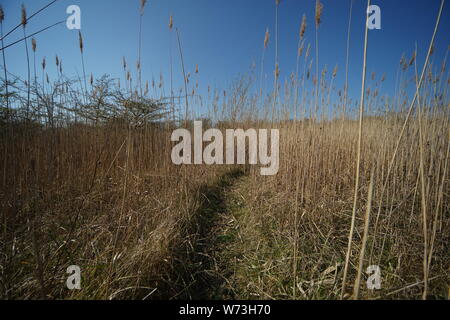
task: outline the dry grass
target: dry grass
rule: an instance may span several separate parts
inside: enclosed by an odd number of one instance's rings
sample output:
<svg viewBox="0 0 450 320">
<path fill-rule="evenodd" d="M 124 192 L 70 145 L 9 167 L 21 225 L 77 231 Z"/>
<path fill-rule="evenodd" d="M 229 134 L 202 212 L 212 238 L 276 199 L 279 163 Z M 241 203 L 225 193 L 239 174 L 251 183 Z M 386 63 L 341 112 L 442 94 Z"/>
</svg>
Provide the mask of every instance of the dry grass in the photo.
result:
<svg viewBox="0 0 450 320">
<path fill-rule="evenodd" d="M 200 66 L 196 64 L 191 81 L 189 70 L 185 70 L 180 33 L 170 15 L 169 30 L 175 27 L 183 79 L 179 97 L 175 97 L 176 87 L 164 91 L 162 76 L 159 85 L 153 81 L 142 90 L 140 43 L 136 82 L 124 56 L 122 79 L 118 81 L 105 77 L 86 82 L 84 55 L 89 55 L 89 44 L 79 35 L 83 79 L 72 80 L 62 72 L 62 59 L 57 57 L 58 78 L 52 81 L 46 72 L 46 59 L 42 57 L 41 81 L 30 82 L 6 73 L 7 63 L 3 60 L 7 85 L 1 86 L 0 151 L 0 211 L 0 297 L 4 299 L 229 299 L 336 299 L 340 298 L 395 299 L 446 298 L 448 293 L 448 261 L 449 221 L 448 185 L 449 127 L 448 72 L 445 66 L 433 74 L 432 39 L 423 72 L 418 76 L 416 54 L 410 59 L 401 58 L 395 97 L 382 96 L 383 78 L 373 74 L 361 88 L 361 101 L 350 101 L 346 79 L 344 88 L 334 88 L 338 66 L 328 75 L 325 67 L 319 80 L 318 29 L 323 22 L 323 5 L 317 0 L 315 18 L 315 57 L 310 56 L 311 43 L 305 44 L 306 16 L 301 19 L 295 73 L 280 86 L 280 65 L 276 53 L 273 91 L 264 92 L 264 55 L 270 48 L 268 28 L 265 34 L 262 51 L 260 83 L 250 74 L 237 79 L 228 90 L 208 90 L 207 97 L 198 97 L 195 80 Z M 204 117 L 204 127 L 213 125 L 222 130 L 234 128 L 280 128 L 280 170 L 276 176 L 260 177 L 258 166 L 174 166 L 170 160 L 172 130 L 184 126 L 191 129 L 196 110 L 207 101 L 209 113 Z M 365 287 L 366 271 L 368 265 L 380 265 L 382 272 L 382 290 L 371 291 Z M 70 291 L 65 287 L 68 265 L 80 265 L 82 272 L 82 290 Z M 283 10 L 284 3 L 275 1 L 276 26 L 274 51 L 278 51 L 278 10 Z M 145 1 L 141 1 L 139 24 L 143 21 Z M 39 52 L 34 38 L 31 43 L 35 59 Z M 310 77 L 313 59 L 316 64 L 315 77 Z M 171 92 L 171 98 L 156 98 L 164 92 Z M 5 14 L 0 6 L 0 23 L 2 27 Z M 410 87 L 417 90 L 413 98 L 407 94 Z M 350 17 L 347 49 L 350 42 Z"/>
</svg>

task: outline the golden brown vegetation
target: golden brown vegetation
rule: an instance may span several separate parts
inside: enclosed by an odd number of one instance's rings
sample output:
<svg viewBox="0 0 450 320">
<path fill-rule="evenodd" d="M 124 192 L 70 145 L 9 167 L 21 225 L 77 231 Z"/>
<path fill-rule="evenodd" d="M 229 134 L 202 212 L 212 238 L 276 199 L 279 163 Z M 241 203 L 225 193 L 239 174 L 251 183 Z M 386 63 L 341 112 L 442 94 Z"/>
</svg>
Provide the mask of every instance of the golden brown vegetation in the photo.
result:
<svg viewBox="0 0 450 320">
<path fill-rule="evenodd" d="M 328 77 L 325 69 L 310 79 L 312 62 L 309 43 L 304 53 L 304 34 L 308 23 L 303 15 L 300 26 L 296 73 L 278 90 L 279 64 L 275 61 L 275 88 L 269 94 L 262 88 L 263 66 L 259 88 L 252 91 L 255 80 L 252 75 L 240 77 L 228 91 L 208 90 L 209 116 L 204 125 L 220 128 L 280 128 L 280 169 L 277 175 L 269 177 L 260 176 L 258 166 L 174 166 L 170 160 L 172 131 L 180 126 L 192 127 L 193 111 L 188 107 L 204 104 L 195 92 L 196 87 L 185 73 L 180 35 L 177 31 L 184 90 L 181 96 L 164 99 L 150 97 L 148 80 L 142 93 L 140 45 L 137 68 L 138 80 L 134 84 L 131 70 L 123 57 L 123 85 L 106 77 L 91 80 L 87 87 L 84 66 L 85 49 L 81 32 L 79 38 L 84 78 L 74 81 L 65 76 L 58 58 L 59 78 L 51 82 L 46 72 L 46 59 L 42 59 L 42 81 L 26 82 L 17 77 L 6 77 L 7 64 L 4 59 L 5 75 L 0 93 L 2 117 L 0 123 L 0 211 L 0 297 L 4 299 L 218 299 L 337 299 L 341 298 L 388 299 L 446 298 L 448 288 L 448 262 L 449 220 L 448 186 L 449 128 L 448 74 L 444 63 L 438 74 L 432 72 L 432 40 L 423 72 L 418 71 L 415 51 L 409 63 L 402 57 L 397 95 L 391 98 L 380 94 L 384 77 L 373 74 L 362 89 L 362 101 L 350 101 L 347 85 L 339 91 L 333 85 L 338 67 Z M 366 267 L 379 264 L 382 271 L 382 290 L 371 291 L 365 287 Z M 82 269 L 82 289 L 71 291 L 65 287 L 68 265 L 79 265 Z M 316 69 L 318 65 L 318 31 L 324 8 L 317 0 L 316 11 Z M 263 41 L 262 64 L 269 45 L 268 28 Z M 408 94 L 408 86 L 417 89 L 413 99 Z M 141 24 L 146 1 L 140 1 Z M 38 53 L 36 41 L 32 39 L 33 52 Z M 152 81 L 154 97 L 159 86 Z M 174 21 L 170 15 L 169 30 L 173 29 Z M 0 6 L 0 24 L 5 16 Z M 276 1 L 276 23 L 280 4 Z"/>
</svg>

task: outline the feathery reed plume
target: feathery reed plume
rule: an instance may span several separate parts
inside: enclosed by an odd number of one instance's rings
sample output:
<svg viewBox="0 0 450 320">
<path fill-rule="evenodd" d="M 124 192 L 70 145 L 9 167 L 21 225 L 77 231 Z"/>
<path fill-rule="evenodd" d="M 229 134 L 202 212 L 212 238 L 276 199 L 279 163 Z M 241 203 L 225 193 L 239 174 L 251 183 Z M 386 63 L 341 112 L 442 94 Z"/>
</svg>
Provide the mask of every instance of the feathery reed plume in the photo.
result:
<svg viewBox="0 0 450 320">
<path fill-rule="evenodd" d="M 260 84 L 260 98 L 262 98 L 263 76 L 264 66 L 265 55 L 265 52 L 267 48 L 269 43 L 270 37 L 269 29 L 267 27 L 266 29 L 264 40 L 263 51 L 261 61 L 261 65 Z"/>
<path fill-rule="evenodd" d="M 55 57 L 55 63 L 58 68 L 59 65 L 59 58 L 57 54 Z"/>
<path fill-rule="evenodd" d="M 35 38 L 33 37 L 31 41 L 33 54 L 34 70 L 34 83 L 35 89 L 37 92 L 37 79 L 36 62 L 36 55 L 37 43 Z"/>
<path fill-rule="evenodd" d="M 333 79 L 334 78 L 336 77 L 338 69 L 338 65 L 337 64 L 333 70 L 332 75 Z"/>
<path fill-rule="evenodd" d="M 265 50 L 267 48 L 270 37 L 269 29 L 267 27 L 265 34 L 264 42 L 264 46 Z"/>
<path fill-rule="evenodd" d="M 298 47 L 296 61 L 296 66 L 295 87 L 295 91 L 294 110 L 295 120 L 297 120 L 298 99 L 299 91 L 299 72 L 300 58 L 302 55 L 304 47 L 304 43 L 303 39 L 306 31 L 307 24 L 306 20 L 306 16 L 307 15 L 303 14 L 301 24 L 300 26 L 299 37 Z"/>
<path fill-rule="evenodd" d="M 304 42 L 302 41 L 298 49 L 298 51 L 297 56 L 300 57 L 302 56 L 304 49 Z"/>
<path fill-rule="evenodd" d="M 416 59 L 417 51 L 414 51 L 414 52 L 409 62 L 409 66 L 412 66 L 414 63 Z"/>
<path fill-rule="evenodd" d="M 198 64 L 196 64 L 195 73 L 196 74 L 200 73 L 199 72 L 199 68 Z"/>
<path fill-rule="evenodd" d="M 85 98 L 85 102 L 87 98 L 87 88 L 85 67 L 84 58 L 84 46 L 83 37 L 81 31 L 78 32 L 79 38 L 79 47 L 81 55 L 82 64 L 83 74 L 84 86 Z"/>
<path fill-rule="evenodd" d="M 280 72 L 279 71 L 279 67 L 278 62 L 275 67 L 274 75 L 277 80 L 279 77 Z"/>
<path fill-rule="evenodd" d="M 46 61 L 45 56 L 42 61 L 42 65 L 41 63 L 42 67 L 42 68 L 45 72 L 46 65 Z"/>
<path fill-rule="evenodd" d="M 323 13 L 323 6 L 320 0 L 316 0 L 315 13 L 315 20 L 316 26 L 319 26 L 321 22 L 321 18 Z"/>
<path fill-rule="evenodd" d="M 141 16 L 144 12 L 144 9 L 147 2 L 147 0 L 140 0 L 140 8 Z"/>
<path fill-rule="evenodd" d="M 25 4 L 22 4 L 21 9 L 21 24 L 24 28 L 26 26 L 27 22 L 27 14 L 26 9 L 24 5 Z"/>
<path fill-rule="evenodd" d="M 318 102 L 319 96 L 318 98 L 319 84 L 319 52 L 318 45 L 319 47 L 318 38 L 318 31 L 323 11 L 323 6 L 320 0 L 316 0 L 315 12 L 316 40 L 316 78 L 315 99 L 315 113 L 317 117 L 318 106 Z"/>
<path fill-rule="evenodd" d="M 307 15 L 303 14 L 302 20 L 300 28 L 300 39 L 301 41 L 304 37 L 304 35 L 306 31 L 307 24 L 306 20 L 306 16 Z"/>
<path fill-rule="evenodd" d="M 83 53 L 84 46 L 83 42 L 83 38 L 80 30 L 79 33 L 79 48 L 81 53 Z"/>
<path fill-rule="evenodd" d="M 31 89 L 29 84 L 30 84 L 31 73 L 30 72 L 30 65 L 28 47 L 28 42 L 25 40 L 24 42 L 25 44 L 27 63 L 27 73 L 28 77 L 27 86 L 27 120 L 29 116 L 30 106 L 30 93 Z M 24 37 L 26 39 L 26 34 L 27 16 L 26 9 L 24 5 L 25 4 L 22 4 L 21 9 L 21 26 L 22 24 Z"/>
<path fill-rule="evenodd" d="M 173 16 L 171 15 L 169 19 L 169 30 L 172 31 L 173 25 Z"/>
<path fill-rule="evenodd" d="M 94 80 L 92 72 L 90 75 L 90 85 L 93 86 Z"/>
<path fill-rule="evenodd" d="M 8 121 L 9 117 L 9 98 L 7 70 L 5 52 L 5 50 L 2 50 L 2 55 L 3 61 L 5 82 L 6 102 L 6 118 Z M 3 34 L 3 22 L 5 18 L 5 16 L 3 8 L 1 4 L 0 5 L 0 31 L 1 43 L 1 47 L 4 47 Z"/>
</svg>

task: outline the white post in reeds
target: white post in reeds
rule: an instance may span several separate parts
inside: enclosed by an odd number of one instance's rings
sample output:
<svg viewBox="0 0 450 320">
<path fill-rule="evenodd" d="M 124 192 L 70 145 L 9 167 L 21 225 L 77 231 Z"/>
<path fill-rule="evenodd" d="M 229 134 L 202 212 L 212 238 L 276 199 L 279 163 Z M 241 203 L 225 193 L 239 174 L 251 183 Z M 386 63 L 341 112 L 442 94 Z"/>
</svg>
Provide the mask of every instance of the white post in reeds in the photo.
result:
<svg viewBox="0 0 450 320">
<path fill-rule="evenodd" d="M 359 186 L 360 171 L 361 153 L 362 136 L 363 120 L 364 111 L 365 93 L 366 69 L 367 56 L 368 38 L 368 25 L 367 27 L 369 9 L 370 5 L 370 0 L 368 0 L 366 15 L 365 34 L 364 47 L 363 70 L 362 74 L 361 97 L 359 115 L 359 126 L 357 148 L 356 171 L 353 208 L 349 235 L 344 270 L 341 292 L 341 299 L 343 299 L 345 292 L 348 269 L 349 262 L 350 258 L 351 249 L 356 217 L 357 205 Z"/>
</svg>

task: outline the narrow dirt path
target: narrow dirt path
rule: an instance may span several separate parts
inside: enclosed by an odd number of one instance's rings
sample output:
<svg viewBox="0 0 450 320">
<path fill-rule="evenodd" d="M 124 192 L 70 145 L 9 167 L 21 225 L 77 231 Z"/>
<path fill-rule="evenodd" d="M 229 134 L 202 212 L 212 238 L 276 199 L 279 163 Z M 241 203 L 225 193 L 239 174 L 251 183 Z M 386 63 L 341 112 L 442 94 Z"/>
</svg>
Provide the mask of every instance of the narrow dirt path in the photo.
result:
<svg viewBox="0 0 450 320">
<path fill-rule="evenodd" d="M 183 299 L 196 300 L 232 298 L 232 294 L 226 287 L 227 279 L 231 269 L 226 267 L 226 263 L 219 261 L 223 255 L 221 251 L 226 249 L 227 235 L 223 232 L 230 217 L 230 210 L 227 197 L 231 188 L 244 176 L 244 171 L 237 169 L 220 176 L 214 184 L 204 185 L 199 189 L 200 203 L 187 228 L 186 245 L 177 260 L 177 264 L 174 268 L 182 288 L 172 299 Z"/>
</svg>

